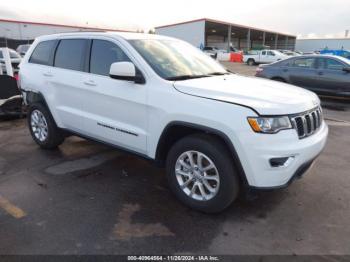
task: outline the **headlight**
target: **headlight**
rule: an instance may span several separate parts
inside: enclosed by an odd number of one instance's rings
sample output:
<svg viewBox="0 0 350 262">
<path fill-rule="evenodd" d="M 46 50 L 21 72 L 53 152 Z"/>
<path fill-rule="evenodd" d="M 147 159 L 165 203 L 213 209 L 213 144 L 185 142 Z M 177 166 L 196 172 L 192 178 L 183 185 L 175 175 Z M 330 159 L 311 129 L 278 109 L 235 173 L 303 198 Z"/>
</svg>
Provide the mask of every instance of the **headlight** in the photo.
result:
<svg viewBox="0 0 350 262">
<path fill-rule="evenodd" d="M 248 121 L 251 127 L 255 132 L 262 133 L 267 133 L 271 134 L 279 132 L 281 130 L 287 129 L 291 129 L 292 127 L 289 117 L 285 116 L 281 116 L 283 117 L 248 117 Z"/>
</svg>

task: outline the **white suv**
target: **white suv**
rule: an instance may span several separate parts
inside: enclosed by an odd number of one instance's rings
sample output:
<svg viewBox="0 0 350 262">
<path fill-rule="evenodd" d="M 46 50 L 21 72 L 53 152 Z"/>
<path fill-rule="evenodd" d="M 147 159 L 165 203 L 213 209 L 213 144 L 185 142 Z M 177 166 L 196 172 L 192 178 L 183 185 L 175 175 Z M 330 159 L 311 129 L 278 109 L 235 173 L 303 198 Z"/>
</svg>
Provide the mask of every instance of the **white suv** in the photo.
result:
<svg viewBox="0 0 350 262">
<path fill-rule="evenodd" d="M 28 122 L 31 134 L 36 143 L 47 150 L 61 145 L 66 135 L 72 134 L 102 142 L 152 160 L 160 166 L 165 166 L 170 187 L 177 197 L 188 206 L 204 212 L 218 212 L 230 205 L 236 198 L 240 188 L 279 188 L 287 185 L 306 171 L 325 146 L 328 128 L 322 117 L 319 99 L 313 92 L 282 83 L 237 75 L 227 72 L 222 66 L 191 45 L 176 39 L 155 35 L 124 33 L 93 33 L 85 32 L 39 37 L 34 43 L 22 61 L 20 73 L 20 84 L 25 101 L 29 105 Z"/>
</svg>

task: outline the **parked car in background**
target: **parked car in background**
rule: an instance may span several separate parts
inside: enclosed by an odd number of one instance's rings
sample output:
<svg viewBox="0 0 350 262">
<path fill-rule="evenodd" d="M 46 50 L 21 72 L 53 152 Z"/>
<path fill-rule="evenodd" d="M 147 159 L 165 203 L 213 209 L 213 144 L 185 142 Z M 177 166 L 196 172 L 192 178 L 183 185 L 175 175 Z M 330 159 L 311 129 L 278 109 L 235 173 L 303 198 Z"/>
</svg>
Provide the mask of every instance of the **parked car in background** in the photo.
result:
<svg viewBox="0 0 350 262">
<path fill-rule="evenodd" d="M 350 60 L 339 56 L 315 55 L 311 55 L 307 56 L 302 56 L 290 58 L 285 60 L 268 65 L 263 65 L 257 68 L 256 76 L 289 83 L 295 85 L 311 90 L 321 95 L 325 95 L 346 97 L 350 97 Z"/>
<path fill-rule="evenodd" d="M 219 49 L 215 47 L 206 46 L 203 48 L 203 52 L 210 56 L 211 57 L 215 59 L 216 59 L 218 55 Z"/>
<path fill-rule="evenodd" d="M 320 51 L 320 54 L 328 55 L 332 55 L 341 56 L 350 60 L 350 51 L 348 50 L 341 49 L 339 50 L 335 50 L 325 49 Z"/>
<path fill-rule="evenodd" d="M 300 54 L 296 52 L 289 50 L 277 50 L 284 54 L 288 56 L 299 56 Z"/>
<path fill-rule="evenodd" d="M 22 58 L 21 57 L 15 50 L 11 49 L 9 49 L 10 57 L 12 66 L 14 70 L 14 73 L 16 73 L 20 70 L 19 69 L 18 67 L 20 63 Z M 6 69 L 5 60 L 3 54 L 3 52 L 4 48 L 0 48 L 0 64 L 2 68 L 3 73 L 6 74 Z"/>
<path fill-rule="evenodd" d="M 252 50 L 243 55 L 243 62 L 249 64 L 247 65 L 266 64 L 271 63 L 282 60 L 288 58 L 288 56 L 276 50 Z"/>
<path fill-rule="evenodd" d="M 16 50 L 22 57 L 24 56 L 30 47 L 32 45 L 28 44 L 22 44 L 24 45 L 19 45 Z"/>
<path fill-rule="evenodd" d="M 0 75 L 0 119 L 3 119 L 5 117 L 20 116 L 24 114 L 22 106 L 23 102 L 22 95 L 17 85 L 17 82 L 15 78 L 7 75 Z"/>
</svg>

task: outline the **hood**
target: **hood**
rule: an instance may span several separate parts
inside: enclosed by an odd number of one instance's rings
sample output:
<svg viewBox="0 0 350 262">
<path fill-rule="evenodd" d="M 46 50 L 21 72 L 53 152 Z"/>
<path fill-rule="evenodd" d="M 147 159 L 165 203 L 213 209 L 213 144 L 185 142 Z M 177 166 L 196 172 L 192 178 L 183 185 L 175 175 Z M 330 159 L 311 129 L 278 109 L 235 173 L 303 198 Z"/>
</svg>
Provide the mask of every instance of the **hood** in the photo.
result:
<svg viewBox="0 0 350 262">
<path fill-rule="evenodd" d="M 300 113 L 314 108 L 321 103 L 316 94 L 307 90 L 291 85 L 275 81 L 252 77 L 249 77 L 233 74 L 231 75 L 208 77 L 174 82 L 174 87 L 179 91 L 186 94 L 227 102 L 243 105 L 253 109 L 262 115 L 279 115 Z"/>
</svg>

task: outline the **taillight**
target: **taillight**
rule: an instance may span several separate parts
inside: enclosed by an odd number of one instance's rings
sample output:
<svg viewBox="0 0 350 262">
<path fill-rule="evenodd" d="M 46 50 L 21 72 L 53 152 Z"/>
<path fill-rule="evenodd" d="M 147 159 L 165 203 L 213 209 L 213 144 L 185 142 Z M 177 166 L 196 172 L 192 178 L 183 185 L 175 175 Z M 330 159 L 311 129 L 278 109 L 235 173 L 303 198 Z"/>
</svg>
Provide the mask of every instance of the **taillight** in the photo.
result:
<svg viewBox="0 0 350 262">
<path fill-rule="evenodd" d="M 264 69 L 261 67 L 257 67 L 256 72 L 256 73 L 260 73 L 263 72 Z"/>
</svg>

